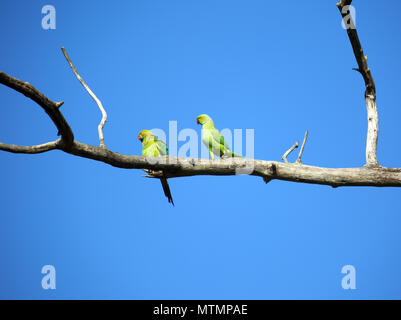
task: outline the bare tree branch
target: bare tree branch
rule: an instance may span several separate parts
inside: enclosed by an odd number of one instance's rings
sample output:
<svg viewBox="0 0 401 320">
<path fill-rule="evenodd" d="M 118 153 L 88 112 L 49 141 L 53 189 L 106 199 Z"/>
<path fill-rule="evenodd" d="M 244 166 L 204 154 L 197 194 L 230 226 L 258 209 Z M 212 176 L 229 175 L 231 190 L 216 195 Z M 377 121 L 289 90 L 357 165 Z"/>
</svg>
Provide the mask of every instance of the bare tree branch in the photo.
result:
<svg viewBox="0 0 401 320">
<path fill-rule="evenodd" d="M 152 171 L 152 177 L 158 178 L 157 172 L 165 172 L 166 178 L 185 177 L 200 175 L 210 175 L 225 176 L 236 175 L 236 168 L 240 168 L 246 166 L 255 168 L 251 175 L 261 177 L 269 181 L 274 179 L 281 180 L 326 185 L 335 187 L 344 186 L 371 186 L 386 187 L 393 186 L 401 187 L 401 168 L 383 168 L 385 167 L 373 168 L 366 167 L 360 168 L 324 168 L 304 165 L 298 166 L 272 161 L 267 161 L 239 158 L 232 158 L 224 160 L 219 160 L 167 157 L 147 157 L 132 155 L 123 155 L 109 150 L 105 148 L 88 145 L 75 141 L 71 146 L 67 147 L 63 144 L 58 144 L 56 149 L 78 156 L 103 162 L 118 168 L 131 169 L 148 169 Z M 23 150 L 21 149 L 17 152 L 24 153 L 32 153 L 30 149 Z M 10 151 L 2 147 L 1 150 Z"/>
<path fill-rule="evenodd" d="M 374 81 L 369 66 L 368 68 L 367 58 L 364 54 L 358 35 L 355 24 L 351 15 L 349 8 L 353 0 L 341 0 L 336 4 L 343 18 L 344 24 L 346 27 L 347 33 L 352 46 L 355 57 L 358 64 L 358 69 L 353 69 L 360 72 L 364 80 L 366 89 L 365 94 L 365 98 L 367 109 L 368 126 L 366 148 L 366 166 L 380 166 L 377 157 L 378 125 L 378 115 L 376 101 L 376 90 Z"/>
<path fill-rule="evenodd" d="M 39 145 L 29 146 L 25 146 L 13 145 L 5 144 L 0 142 L 0 150 L 7 151 L 13 153 L 35 154 L 40 153 L 46 152 L 51 150 L 58 149 L 61 144 L 61 139 L 54 141 Z"/>
<path fill-rule="evenodd" d="M 285 163 L 289 163 L 288 159 L 287 161 L 287 156 L 296 148 L 298 148 L 299 144 L 299 143 L 297 140 L 294 145 L 288 150 L 286 151 L 282 157 L 282 159 Z"/>
<path fill-rule="evenodd" d="M 297 164 L 301 164 L 302 163 L 301 159 L 305 145 L 308 135 L 308 130 L 306 130 L 304 137 L 304 139 L 299 153 L 298 157 L 296 161 Z"/>
<path fill-rule="evenodd" d="M 71 144 L 74 139 L 74 136 L 70 127 L 64 117 L 61 113 L 59 108 L 64 102 L 53 102 L 27 82 L 23 82 L 0 71 L 0 83 L 13 89 L 23 94 L 35 102 L 42 107 L 52 120 L 56 126 L 58 130 L 58 135 L 61 135 L 62 143 L 67 145 Z"/>
<path fill-rule="evenodd" d="M 301 158 L 303 153 L 304 147 L 307 139 L 308 133 L 308 131 L 306 130 L 302 145 L 297 159 L 294 163 L 295 164 L 302 164 Z M 285 153 L 282 157 L 282 159 L 285 163 L 289 164 L 289 162 L 287 159 L 287 157 L 294 149 L 299 147 L 299 143 L 297 140 L 296 143 L 288 150 Z"/>
<path fill-rule="evenodd" d="M 92 146 L 75 141 L 73 147 L 65 151 L 74 155 L 104 162 L 116 167 L 130 169 L 150 169 L 152 172 L 151 177 L 158 177 L 156 172 L 164 172 L 167 178 L 195 176 L 196 175 L 217 175 L 227 176 L 236 174 L 236 168 L 247 167 L 255 167 L 251 175 L 263 177 L 268 180 L 276 179 L 297 182 L 301 182 L 334 186 L 401 186 L 401 169 L 381 168 L 353 168 L 337 169 L 316 167 L 304 165 L 300 166 L 272 161 L 267 161 L 239 158 L 232 158 L 224 160 L 217 160 L 186 158 L 178 158 L 170 156 L 166 157 L 146 157 L 131 155 L 122 155 L 103 148 Z"/>
<path fill-rule="evenodd" d="M 75 67 L 69 57 L 64 47 L 61 48 L 61 49 L 66 59 L 73 71 L 77 78 L 85 89 L 86 89 L 90 96 L 94 99 L 98 106 L 102 114 L 102 118 L 101 121 L 98 126 L 98 132 L 100 144 L 101 147 L 106 147 L 104 143 L 103 128 L 107 120 L 107 114 L 101 102 L 91 90 L 84 81 L 78 73 Z"/>
<path fill-rule="evenodd" d="M 165 178 L 184 177 L 199 175 L 215 175 L 222 176 L 235 175 L 241 167 L 254 168 L 250 175 L 262 177 L 266 183 L 274 179 L 279 180 L 326 185 L 334 187 L 349 186 L 401 187 L 401 168 L 386 168 L 379 165 L 376 157 L 378 125 L 375 86 L 355 29 L 348 29 L 347 32 L 353 47 L 355 56 L 359 66 L 358 71 L 362 74 L 365 81 L 366 89 L 365 97 L 368 111 L 368 128 L 365 166 L 361 168 L 327 168 L 305 165 L 295 165 L 288 162 L 285 157 L 298 146 L 298 142 L 282 156 L 285 163 L 241 158 L 232 158 L 221 160 L 216 160 L 185 158 L 179 158 L 170 156 L 156 157 L 147 157 L 132 155 L 123 155 L 105 148 L 100 134 L 102 122 L 99 126 L 100 147 L 93 146 L 76 141 L 70 128 L 59 109 L 62 103 L 53 102 L 37 90 L 30 84 L 9 76 L 0 71 L 0 83 L 5 85 L 23 94 L 41 106 L 53 121 L 61 134 L 61 139 L 40 145 L 28 147 L 11 145 L 0 143 L 0 150 L 17 153 L 38 153 L 57 149 L 76 156 L 100 161 L 118 168 L 133 169 L 143 169 L 148 173 L 148 177 L 157 178 L 163 173 Z M 346 1 L 340 1 L 337 5 L 343 17 L 348 17 L 350 11 L 345 7 L 351 4 L 351 0 Z M 308 132 L 306 132 L 298 158 L 295 164 L 300 163 Z M 79 76 L 64 50 L 62 50 L 78 78 Z M 86 89 L 90 92 L 84 82 L 80 80 Z"/>
</svg>

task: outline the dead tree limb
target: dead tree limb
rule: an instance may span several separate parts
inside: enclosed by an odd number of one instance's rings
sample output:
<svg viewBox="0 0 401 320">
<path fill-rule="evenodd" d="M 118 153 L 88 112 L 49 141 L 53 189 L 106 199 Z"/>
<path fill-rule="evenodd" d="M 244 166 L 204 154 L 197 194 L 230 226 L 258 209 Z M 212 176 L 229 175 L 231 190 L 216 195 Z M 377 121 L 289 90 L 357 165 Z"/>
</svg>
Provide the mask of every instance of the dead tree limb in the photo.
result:
<svg viewBox="0 0 401 320">
<path fill-rule="evenodd" d="M 222 176 L 235 175 L 242 168 L 253 168 L 249 175 L 261 177 L 267 182 L 273 179 L 297 182 L 325 185 L 336 187 L 343 186 L 354 186 L 401 187 L 401 168 L 388 168 L 380 166 L 377 160 L 377 147 L 378 119 L 376 101 L 376 91 L 373 79 L 355 29 L 349 28 L 347 32 L 358 64 L 358 70 L 364 78 L 366 89 L 365 96 L 368 118 L 368 128 L 366 148 L 366 164 L 360 168 L 325 168 L 301 164 L 301 157 L 307 137 L 306 133 L 297 161 L 291 164 L 286 159 L 289 153 L 295 148 L 298 143 L 285 153 L 283 160 L 287 163 L 240 158 L 231 158 L 223 160 L 216 160 L 185 158 L 180 158 L 169 156 L 155 158 L 132 155 L 123 155 L 105 148 L 100 138 L 100 147 L 88 145 L 74 140 L 73 132 L 61 113 L 59 108 L 63 102 L 53 102 L 27 82 L 23 82 L 0 71 L 0 83 L 23 94 L 37 103 L 49 116 L 57 128 L 61 138 L 55 141 L 35 146 L 19 146 L 0 143 L 0 150 L 16 153 L 24 153 L 28 154 L 41 153 L 53 150 L 60 150 L 73 155 L 103 162 L 118 168 L 151 170 L 151 177 L 157 177 L 157 172 L 163 172 L 166 178 L 185 177 L 199 175 L 215 175 Z M 336 3 L 343 18 L 352 19 L 347 6 L 351 4 L 350 0 Z"/>
<path fill-rule="evenodd" d="M 107 114 L 101 102 L 88 86 L 84 81 L 77 71 L 75 67 L 69 57 L 64 47 L 61 48 L 61 49 L 66 59 L 74 73 L 77 78 L 85 89 L 89 94 L 95 101 L 102 114 L 102 118 L 98 126 L 98 131 L 100 146 L 102 147 L 106 147 L 104 143 L 104 139 L 103 130 L 105 124 L 107 120 Z"/>
<path fill-rule="evenodd" d="M 286 151 L 282 157 L 282 159 L 285 163 L 289 163 L 288 159 L 287 161 L 287 156 L 296 148 L 298 148 L 299 144 L 299 143 L 297 140 L 292 147 Z"/>
<path fill-rule="evenodd" d="M 28 82 L 24 82 L 20 80 L 10 76 L 0 71 L 0 83 L 13 89 L 21 93 L 35 102 L 40 106 L 41 106 L 51 119 L 57 128 L 58 130 L 58 135 L 61 135 L 62 143 L 67 146 L 71 144 L 74 140 L 74 136 L 72 131 L 69 125 L 62 114 L 59 109 L 64 102 L 54 102 L 49 99 L 35 88 Z"/>
<path fill-rule="evenodd" d="M 380 166 L 377 157 L 378 126 L 378 114 L 376 102 L 376 90 L 374 80 L 367 62 L 367 56 L 365 56 L 359 39 L 355 24 L 351 15 L 349 8 L 353 0 L 341 0 L 336 4 L 343 18 L 344 24 L 346 27 L 347 32 L 358 66 L 357 70 L 362 76 L 364 80 L 366 89 L 365 90 L 365 98 L 367 109 L 368 128 L 367 132 L 366 153 L 366 162 L 365 166 L 375 167 Z"/>
<path fill-rule="evenodd" d="M 304 149 L 308 135 L 308 130 L 306 130 L 303 141 L 298 157 L 296 161 L 296 163 L 301 164 L 302 162 L 301 160 Z"/>
</svg>

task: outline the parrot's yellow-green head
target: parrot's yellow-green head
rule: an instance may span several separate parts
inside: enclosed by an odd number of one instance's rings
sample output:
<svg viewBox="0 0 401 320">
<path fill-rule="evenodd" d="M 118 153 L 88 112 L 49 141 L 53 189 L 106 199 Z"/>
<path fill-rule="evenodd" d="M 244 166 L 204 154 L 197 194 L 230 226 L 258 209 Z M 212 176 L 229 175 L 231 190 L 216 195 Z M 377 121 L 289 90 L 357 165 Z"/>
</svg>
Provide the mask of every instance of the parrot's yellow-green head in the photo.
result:
<svg viewBox="0 0 401 320">
<path fill-rule="evenodd" d="M 197 119 L 197 124 L 199 124 L 203 125 L 210 122 L 213 123 L 212 119 L 206 114 L 201 114 L 203 115 L 199 115 L 196 119 Z"/>
<path fill-rule="evenodd" d="M 149 130 L 143 130 L 139 133 L 138 138 L 142 143 L 143 141 L 143 140 L 153 137 L 155 137 L 155 135 Z"/>
</svg>

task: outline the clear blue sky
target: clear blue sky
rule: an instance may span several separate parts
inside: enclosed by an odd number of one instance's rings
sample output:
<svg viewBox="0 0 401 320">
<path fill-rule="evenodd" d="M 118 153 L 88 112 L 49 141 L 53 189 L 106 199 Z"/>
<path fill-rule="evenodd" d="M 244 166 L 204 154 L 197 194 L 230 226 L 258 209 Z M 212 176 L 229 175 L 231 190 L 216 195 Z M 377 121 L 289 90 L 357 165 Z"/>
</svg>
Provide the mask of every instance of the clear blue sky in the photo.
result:
<svg viewBox="0 0 401 320">
<path fill-rule="evenodd" d="M 62 299 L 66 298 L 181 299 L 340 299 L 401 298 L 401 219 L 400 188 L 338 188 L 274 181 L 267 185 L 259 178 L 245 176 L 229 177 L 200 177 L 171 179 L 170 184 L 176 206 L 168 204 L 158 181 L 142 178 L 142 171 L 118 169 L 102 163 L 54 151 L 38 155 L 18 155 L 1 152 L 0 267 L 0 298 Z M 126 154 L 141 154 L 141 145 L 136 136 L 141 129 L 160 128 L 168 131 L 168 120 L 178 120 L 178 129 L 193 128 L 200 132 L 195 122 L 196 115 L 207 113 L 212 116 L 218 128 L 250 128 L 255 130 L 255 158 L 276 161 L 308 129 L 310 134 L 303 158 L 305 164 L 332 167 L 357 167 L 365 164 L 366 110 L 363 97 L 364 87 L 361 76 L 352 70 L 356 62 L 334 0 L 297 1 L 175 0 L 133 1 L 26 1 L 2 1 L 0 5 L 0 70 L 30 83 L 55 101 L 65 101 L 62 111 L 79 141 L 98 146 L 97 125 L 101 117 L 98 108 L 73 75 L 60 50 L 64 45 L 83 78 L 103 102 L 109 117 L 104 131 L 106 145 L 114 151 Z M 376 83 L 380 125 L 378 157 L 383 166 L 401 167 L 399 93 L 401 89 L 400 1 L 355 1 L 358 32 Z M 8 88 L 0 85 L 0 142 L 29 145 L 56 139 L 56 128 L 39 106 Z M 48 3 L 56 7 L 56 30 L 43 30 L 41 8 Z M 43 290 L 41 268 L 48 263 L 56 267 L 56 290 Z M 356 268 L 356 290 L 343 290 L 341 268 L 349 263 Z"/>
</svg>

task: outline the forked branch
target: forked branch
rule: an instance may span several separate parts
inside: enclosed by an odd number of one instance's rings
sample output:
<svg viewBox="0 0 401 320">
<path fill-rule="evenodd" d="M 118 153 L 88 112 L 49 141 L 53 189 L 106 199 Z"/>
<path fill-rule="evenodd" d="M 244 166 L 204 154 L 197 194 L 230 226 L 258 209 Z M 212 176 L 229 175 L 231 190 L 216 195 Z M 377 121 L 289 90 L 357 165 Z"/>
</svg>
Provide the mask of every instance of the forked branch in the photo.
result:
<svg viewBox="0 0 401 320">
<path fill-rule="evenodd" d="M 63 102 L 54 102 L 49 99 L 35 88 L 28 82 L 24 82 L 16 78 L 10 76 L 1 71 L 0 72 L 0 83 L 13 89 L 23 94 L 38 104 L 48 115 L 56 126 L 58 130 L 58 135 L 61 135 L 62 143 L 67 146 L 71 144 L 74 140 L 74 136 L 71 129 L 69 125 L 62 114 L 59 109 Z"/>
<path fill-rule="evenodd" d="M 98 106 L 102 114 L 102 118 L 101 121 L 98 126 L 98 133 L 99 137 L 100 147 L 105 147 L 104 140 L 103 132 L 103 128 L 107 120 L 107 114 L 101 102 L 88 86 L 84 81 L 80 75 L 78 73 L 75 67 L 69 57 L 64 47 L 61 48 L 61 49 L 66 59 L 69 64 L 75 75 L 82 85 L 93 99 L 94 99 Z"/>
<path fill-rule="evenodd" d="M 351 43 L 358 66 L 355 70 L 359 71 L 363 78 L 365 83 L 365 100 L 367 108 L 367 113 L 368 125 L 366 145 L 366 166 L 375 167 L 380 166 L 377 157 L 378 125 L 378 114 L 376 102 L 376 90 L 374 80 L 367 62 L 367 56 L 365 56 L 361 45 L 353 18 L 349 9 L 352 2 L 352 0 L 341 0 L 336 4 L 343 18 L 343 21 L 346 28 L 349 39 Z"/>
<path fill-rule="evenodd" d="M 303 141 L 298 157 L 296 163 L 301 164 L 302 162 L 301 160 L 304 149 L 308 135 L 308 130 L 306 130 Z"/>
<path fill-rule="evenodd" d="M 45 152 L 56 149 L 70 154 L 103 162 L 118 168 L 148 170 L 149 176 L 156 177 L 158 172 L 163 172 L 166 178 L 195 176 L 196 175 L 236 175 L 240 168 L 253 168 L 249 175 L 262 177 L 266 182 L 274 179 L 288 181 L 326 185 L 335 187 L 342 186 L 352 186 L 401 187 L 401 168 L 386 168 L 379 165 L 376 154 L 377 144 L 378 122 L 375 85 L 355 28 L 348 28 L 347 32 L 358 64 L 358 70 L 364 78 L 366 90 L 365 96 L 368 118 L 368 129 L 366 149 L 366 163 L 364 167 L 358 168 L 327 168 L 304 165 L 300 165 L 302 156 L 308 133 L 306 132 L 298 158 L 295 164 L 288 163 L 287 156 L 298 146 L 298 142 L 282 156 L 285 163 L 241 158 L 230 158 L 226 160 L 216 160 L 185 158 L 178 158 L 170 156 L 153 158 L 131 155 L 124 155 L 111 151 L 104 147 L 104 142 L 102 130 L 107 116 L 100 102 L 82 80 L 64 50 L 63 53 L 80 82 L 94 99 L 102 112 L 102 120 L 98 128 L 99 132 L 100 148 L 75 141 L 72 131 L 59 109 L 62 103 L 53 102 L 28 83 L 23 82 L 0 71 L 0 83 L 23 94 L 34 101 L 44 109 L 58 129 L 61 138 L 55 141 L 35 146 L 19 146 L 0 143 L 0 149 L 8 152 L 29 154 Z M 336 3 L 345 21 L 352 21 L 348 7 L 352 2 L 344 0 Z"/>
<path fill-rule="evenodd" d="M 301 160 L 303 152 L 307 138 L 308 134 L 308 131 L 306 130 L 302 145 L 301 146 L 300 152 L 299 152 L 297 160 L 296 159 L 295 164 L 301 164 L 302 162 Z M 289 163 L 289 161 L 287 159 L 287 157 L 294 149 L 299 147 L 299 143 L 297 140 L 294 145 L 288 150 L 285 153 L 282 157 L 282 159 L 285 163 Z"/>
</svg>

